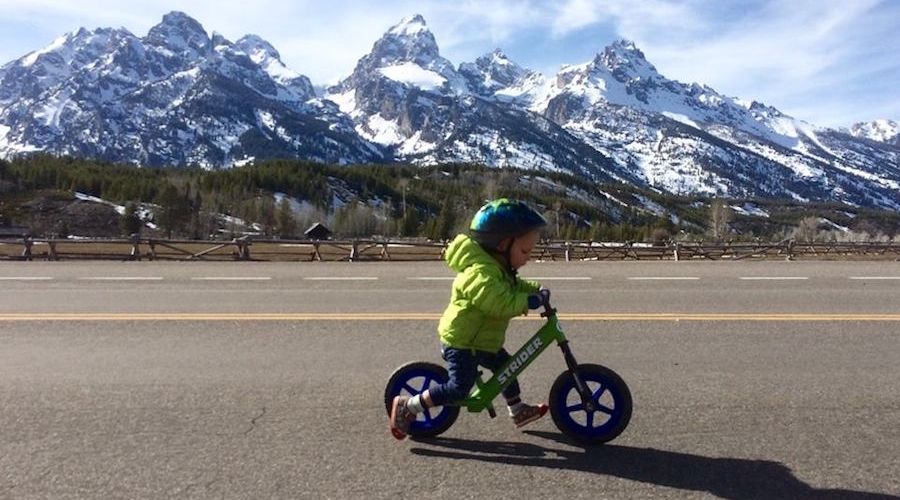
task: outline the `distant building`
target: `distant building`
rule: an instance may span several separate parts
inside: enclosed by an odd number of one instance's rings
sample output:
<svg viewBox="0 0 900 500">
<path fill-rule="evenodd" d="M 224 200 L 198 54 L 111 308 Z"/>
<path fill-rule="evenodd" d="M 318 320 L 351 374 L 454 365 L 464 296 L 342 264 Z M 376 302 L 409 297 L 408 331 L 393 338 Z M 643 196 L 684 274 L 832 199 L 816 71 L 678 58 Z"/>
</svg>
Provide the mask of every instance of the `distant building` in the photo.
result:
<svg viewBox="0 0 900 500">
<path fill-rule="evenodd" d="M 303 233 L 306 237 L 306 238 L 314 240 L 325 240 L 330 239 L 332 232 L 326 227 L 320 223 L 315 223 Z"/>
</svg>

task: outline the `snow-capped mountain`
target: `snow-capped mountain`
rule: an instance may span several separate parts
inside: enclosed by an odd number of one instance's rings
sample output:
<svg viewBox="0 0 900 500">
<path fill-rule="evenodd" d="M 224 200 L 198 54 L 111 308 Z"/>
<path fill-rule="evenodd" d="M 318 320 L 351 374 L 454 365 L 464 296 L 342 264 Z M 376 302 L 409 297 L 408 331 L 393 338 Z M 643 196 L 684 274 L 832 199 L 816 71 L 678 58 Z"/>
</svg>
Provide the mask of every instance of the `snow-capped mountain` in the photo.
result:
<svg viewBox="0 0 900 500">
<path fill-rule="evenodd" d="M 864 123 L 857 123 L 851 126 L 849 130 L 852 136 L 900 146 L 900 125 L 896 121 L 883 119 Z"/>
<path fill-rule="evenodd" d="M 636 169 L 647 184 L 669 192 L 717 194 L 746 197 L 771 197 L 801 200 L 834 199 L 856 204 L 897 207 L 900 182 L 900 149 L 883 144 L 864 144 L 843 133 L 810 125 L 757 102 L 746 102 L 720 95 L 709 87 L 672 81 L 662 77 L 631 42 L 619 41 L 608 47 L 591 62 L 563 69 L 542 99 L 533 105 L 532 110 L 546 116 L 597 149 L 613 157 L 617 164 Z"/>
<path fill-rule="evenodd" d="M 679 83 L 662 76 L 633 43 L 620 39 L 583 64 L 567 66 L 551 78 L 513 63 L 498 49 L 457 67 L 443 56 L 423 17 L 410 16 L 388 30 L 358 62 L 352 74 L 317 95 L 309 79 L 284 66 L 275 47 L 253 34 L 232 43 L 217 34 L 208 36 L 198 21 L 173 11 L 141 39 L 124 30 L 78 30 L 33 53 L 0 67 L 0 156 L 40 150 L 149 165 L 198 165 L 210 168 L 234 166 L 255 158 L 296 157 L 332 163 L 411 163 L 468 162 L 570 172 L 598 182 L 618 181 L 675 193 L 833 201 L 900 210 L 900 152 L 896 123 L 887 120 L 836 131 L 805 123 L 764 104 L 724 96 L 704 85 Z"/>
<path fill-rule="evenodd" d="M 441 56 L 433 36 L 420 16 L 414 16 L 390 29 L 359 62 L 351 75 L 326 91 L 325 98 L 335 102 L 356 123 L 356 130 L 366 139 L 391 150 L 395 160 L 423 164 L 446 162 L 479 162 L 501 167 L 512 166 L 543 170 L 566 170 L 604 181 L 617 180 L 638 181 L 622 173 L 604 156 L 545 117 L 496 97 L 509 89 L 491 80 L 496 74 L 524 75 L 526 71 L 513 69 L 498 57 L 491 56 L 487 63 L 464 66 L 461 72 Z M 519 84 L 521 79 L 514 76 L 508 80 L 511 85 Z"/>
<path fill-rule="evenodd" d="M 0 152 L 3 156 L 37 150 L 147 165 L 197 165 L 208 168 L 223 167 L 254 158 L 295 157 L 338 163 L 349 157 L 363 161 L 379 161 L 384 157 L 378 147 L 359 138 L 349 120 L 332 103 L 316 101 L 311 81 L 285 67 L 275 49 L 258 37 L 248 36 L 233 44 L 216 33 L 211 38 L 196 20 L 175 11 L 167 15 L 141 39 L 122 29 L 79 30 L 61 37 L 47 47 L 0 67 Z"/>
</svg>

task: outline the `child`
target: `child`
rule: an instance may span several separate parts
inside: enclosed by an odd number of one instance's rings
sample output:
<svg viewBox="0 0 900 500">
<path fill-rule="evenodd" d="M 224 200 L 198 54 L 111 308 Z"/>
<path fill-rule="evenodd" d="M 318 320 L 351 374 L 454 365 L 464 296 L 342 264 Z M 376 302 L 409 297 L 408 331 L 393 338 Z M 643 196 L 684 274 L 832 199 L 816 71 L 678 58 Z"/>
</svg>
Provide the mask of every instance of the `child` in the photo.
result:
<svg viewBox="0 0 900 500">
<path fill-rule="evenodd" d="M 528 262 L 546 219 L 523 202 L 507 199 L 498 199 L 484 205 L 473 217 L 467 234 L 459 234 L 448 246 L 445 259 L 451 268 L 458 273 L 453 283 L 451 299 L 438 325 L 442 354 L 448 365 L 449 380 L 412 397 L 398 395 L 393 399 L 389 426 L 396 439 L 404 439 L 417 414 L 429 408 L 446 404 L 466 398 L 475 383 L 479 365 L 496 372 L 511 356 L 504 348 L 505 334 L 511 318 L 526 313 L 528 309 L 537 309 L 543 302 L 541 294 L 548 293 L 536 282 L 517 279 L 517 270 Z M 515 380 L 502 391 L 515 427 L 521 427 L 542 417 L 549 408 L 545 405 L 527 405 L 521 400 L 519 383 Z"/>
</svg>

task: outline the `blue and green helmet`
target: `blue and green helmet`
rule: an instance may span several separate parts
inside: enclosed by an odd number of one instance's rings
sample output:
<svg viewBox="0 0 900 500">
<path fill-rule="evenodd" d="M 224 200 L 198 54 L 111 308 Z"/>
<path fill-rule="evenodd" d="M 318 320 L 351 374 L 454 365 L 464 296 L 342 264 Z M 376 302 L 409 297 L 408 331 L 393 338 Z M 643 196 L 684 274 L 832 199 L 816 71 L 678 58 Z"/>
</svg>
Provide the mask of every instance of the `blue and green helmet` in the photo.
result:
<svg viewBox="0 0 900 500">
<path fill-rule="evenodd" d="M 504 238 L 521 236 L 532 230 L 545 226 L 547 222 L 543 216 L 522 201 L 505 198 L 500 198 L 488 202 L 477 211 L 472 220 L 469 227 L 469 233 L 479 244 L 488 249 L 495 249 Z"/>
</svg>

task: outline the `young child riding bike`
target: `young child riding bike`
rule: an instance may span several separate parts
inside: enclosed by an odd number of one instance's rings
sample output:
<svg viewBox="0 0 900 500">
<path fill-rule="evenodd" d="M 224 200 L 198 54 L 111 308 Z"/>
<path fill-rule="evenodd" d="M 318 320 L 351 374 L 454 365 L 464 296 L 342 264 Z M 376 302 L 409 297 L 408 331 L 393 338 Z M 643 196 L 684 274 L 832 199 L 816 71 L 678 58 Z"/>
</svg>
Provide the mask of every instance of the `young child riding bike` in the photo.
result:
<svg viewBox="0 0 900 500">
<path fill-rule="evenodd" d="M 528 309 L 537 309 L 543 303 L 542 294 L 549 293 L 536 282 L 516 278 L 518 269 L 528 262 L 546 221 L 541 215 L 523 202 L 503 198 L 486 203 L 473 217 L 467 234 L 460 234 L 450 243 L 445 254 L 445 260 L 457 274 L 452 286 L 451 300 L 439 322 L 438 331 L 440 337 L 442 356 L 447 363 L 449 378 L 446 383 L 432 387 L 413 397 L 401 395 L 393 399 L 390 415 L 390 429 L 395 438 L 402 440 L 407 436 L 411 422 L 425 409 L 452 403 L 468 396 L 477 379 L 479 365 L 494 371 L 509 361 L 510 355 L 504 347 L 506 330 L 512 318 L 526 313 Z M 548 410 L 547 404 L 529 405 L 521 400 L 519 383 L 515 380 L 502 391 L 515 427 L 521 427 L 542 417 Z"/>
</svg>

